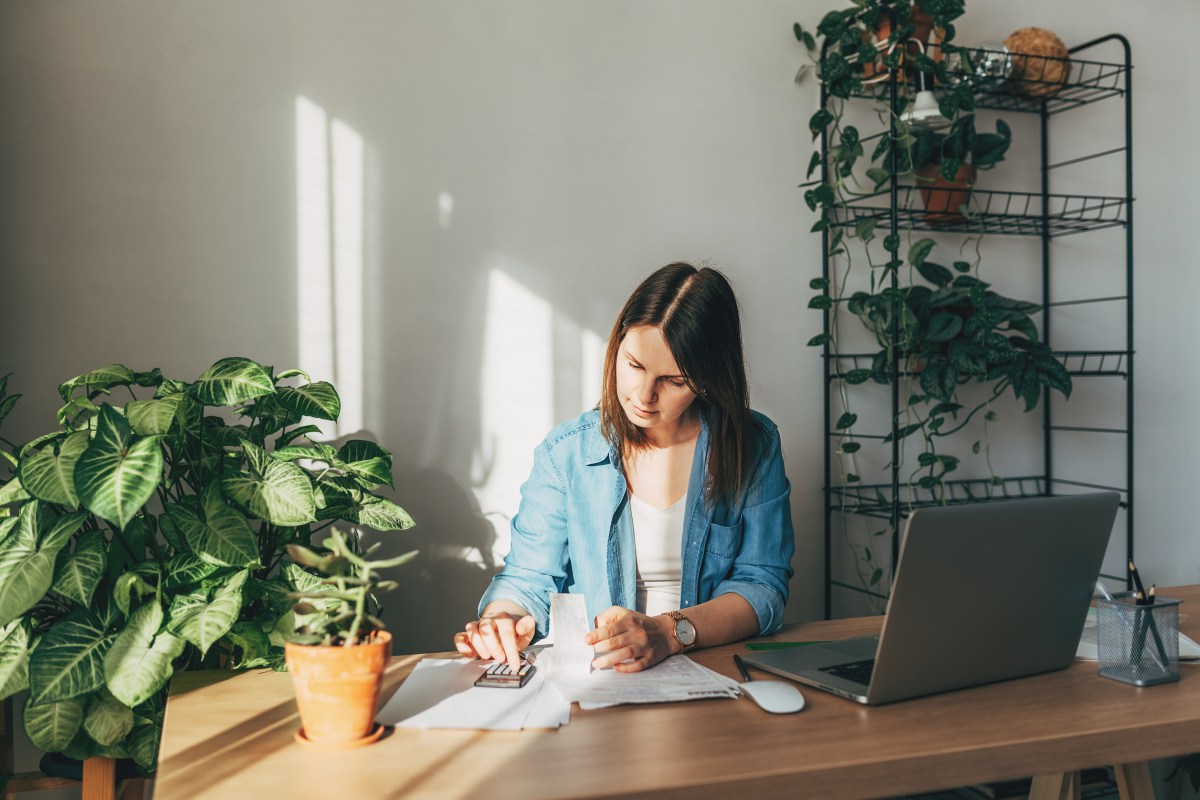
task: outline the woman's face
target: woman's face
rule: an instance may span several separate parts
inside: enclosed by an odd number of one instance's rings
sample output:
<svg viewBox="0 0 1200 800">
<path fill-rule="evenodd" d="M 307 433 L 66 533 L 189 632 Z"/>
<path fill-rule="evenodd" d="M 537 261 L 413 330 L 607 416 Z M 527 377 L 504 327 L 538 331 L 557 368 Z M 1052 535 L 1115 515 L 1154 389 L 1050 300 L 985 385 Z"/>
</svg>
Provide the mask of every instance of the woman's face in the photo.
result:
<svg viewBox="0 0 1200 800">
<path fill-rule="evenodd" d="M 674 431 L 694 401 L 696 396 L 685 380 L 658 327 L 638 326 L 628 330 L 618 349 L 616 369 L 616 389 L 620 403 L 627 417 L 633 424 L 650 432 L 669 433 Z"/>
</svg>

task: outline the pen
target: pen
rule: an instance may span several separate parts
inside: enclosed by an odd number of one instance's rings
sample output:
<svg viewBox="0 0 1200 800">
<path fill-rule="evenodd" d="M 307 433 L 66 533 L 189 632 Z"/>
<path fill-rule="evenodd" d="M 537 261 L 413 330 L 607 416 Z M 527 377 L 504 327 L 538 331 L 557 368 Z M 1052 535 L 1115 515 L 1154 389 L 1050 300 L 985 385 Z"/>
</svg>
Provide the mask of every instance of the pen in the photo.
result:
<svg viewBox="0 0 1200 800">
<path fill-rule="evenodd" d="M 1128 563 L 1128 567 L 1136 589 L 1135 597 L 1139 600 L 1139 604 L 1145 603 L 1145 590 L 1135 563 L 1131 559 Z"/>
<path fill-rule="evenodd" d="M 734 654 L 733 658 L 738 669 L 745 682 L 748 682 L 752 680 L 747 670 L 743 661 L 738 654 Z"/>
</svg>

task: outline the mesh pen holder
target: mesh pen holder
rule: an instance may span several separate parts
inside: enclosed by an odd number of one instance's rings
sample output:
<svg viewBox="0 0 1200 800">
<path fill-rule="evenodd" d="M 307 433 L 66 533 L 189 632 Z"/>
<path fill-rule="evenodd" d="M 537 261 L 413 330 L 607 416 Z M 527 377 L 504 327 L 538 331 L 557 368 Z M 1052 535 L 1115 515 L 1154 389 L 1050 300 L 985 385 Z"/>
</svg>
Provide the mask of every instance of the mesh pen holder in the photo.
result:
<svg viewBox="0 0 1200 800">
<path fill-rule="evenodd" d="M 1176 681 L 1179 677 L 1179 622 L 1178 607 L 1181 601 L 1159 597 L 1153 605 L 1137 605 L 1133 597 L 1116 595 L 1113 600 L 1097 599 L 1097 637 L 1099 674 L 1104 677 L 1139 686 L 1147 686 Z"/>
</svg>

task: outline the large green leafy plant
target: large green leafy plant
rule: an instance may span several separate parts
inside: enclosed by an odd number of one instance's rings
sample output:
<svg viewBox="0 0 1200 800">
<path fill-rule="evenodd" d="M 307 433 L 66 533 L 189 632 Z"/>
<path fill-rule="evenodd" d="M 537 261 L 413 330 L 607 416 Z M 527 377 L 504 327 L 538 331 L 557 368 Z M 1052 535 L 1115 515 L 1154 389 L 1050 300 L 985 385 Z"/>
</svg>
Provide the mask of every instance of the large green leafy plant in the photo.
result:
<svg viewBox="0 0 1200 800">
<path fill-rule="evenodd" d="M 0 698 L 29 689 L 23 717 L 25 731 L 37 747 L 83 759 L 95 755 L 132 758 L 144 771 L 154 769 L 168 680 L 176 670 L 217 666 L 283 668 L 284 639 L 295 627 L 291 595 L 325 588 L 320 577 L 284 557 L 290 544 L 308 545 L 314 534 L 337 521 L 383 530 L 403 530 L 414 524 L 404 509 L 374 491 L 393 483 L 390 453 L 372 441 L 352 440 L 337 448 L 307 438 L 319 430 L 303 418 L 336 420 L 341 402 L 334 387 L 293 369 L 278 374 L 246 358 L 225 358 L 190 383 L 111 364 L 60 385 L 59 429 L 3 453 L 15 475 L 0 488 Z M 0 418 L 10 409 L 0 383 Z"/>
</svg>

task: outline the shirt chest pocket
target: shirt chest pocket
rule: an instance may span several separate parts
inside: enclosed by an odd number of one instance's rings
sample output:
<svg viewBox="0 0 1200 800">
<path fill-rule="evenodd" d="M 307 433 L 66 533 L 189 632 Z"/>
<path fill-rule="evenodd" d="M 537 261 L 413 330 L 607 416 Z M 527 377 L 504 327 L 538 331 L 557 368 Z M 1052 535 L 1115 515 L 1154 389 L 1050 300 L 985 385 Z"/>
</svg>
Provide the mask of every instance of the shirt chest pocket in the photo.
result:
<svg viewBox="0 0 1200 800">
<path fill-rule="evenodd" d="M 705 546 L 706 552 L 723 558 L 730 559 L 734 558 L 740 549 L 743 533 L 744 522 L 740 518 L 734 525 L 721 525 L 715 522 L 710 523 L 708 535 Z"/>
</svg>

